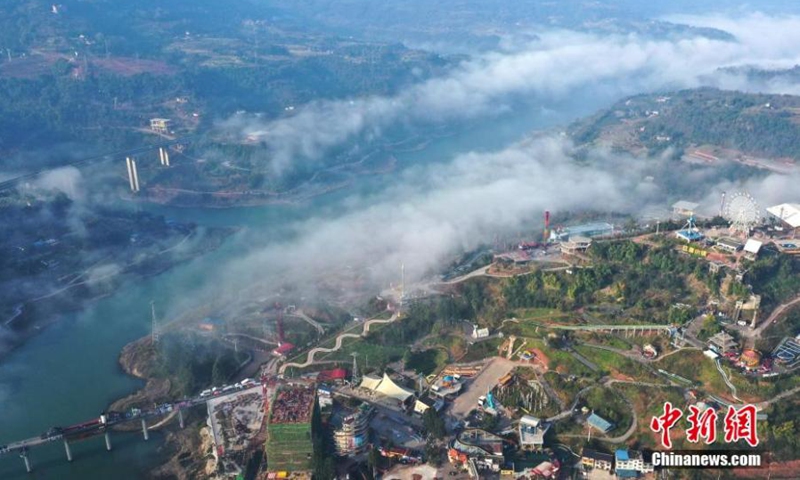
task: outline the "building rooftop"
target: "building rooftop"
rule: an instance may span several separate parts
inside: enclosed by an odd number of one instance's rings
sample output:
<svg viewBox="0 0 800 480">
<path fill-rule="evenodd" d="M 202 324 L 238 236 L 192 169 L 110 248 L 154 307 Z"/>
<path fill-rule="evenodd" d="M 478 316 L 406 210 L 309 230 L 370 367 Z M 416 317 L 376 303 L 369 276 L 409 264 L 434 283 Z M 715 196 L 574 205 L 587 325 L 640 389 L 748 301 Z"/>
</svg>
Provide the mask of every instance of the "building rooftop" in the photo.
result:
<svg viewBox="0 0 800 480">
<path fill-rule="evenodd" d="M 767 208 L 768 212 L 791 227 L 796 228 L 800 227 L 800 204 L 794 203 L 785 203 Z"/>
<path fill-rule="evenodd" d="M 760 250 L 763 244 L 763 243 L 757 240 L 753 239 L 748 239 L 744 247 L 745 252 L 753 254 L 757 254 Z"/>
<path fill-rule="evenodd" d="M 607 432 L 613 428 L 613 424 L 609 422 L 595 413 L 591 413 L 587 418 L 589 425 L 603 432 Z"/>
<path fill-rule="evenodd" d="M 627 470 L 617 469 L 615 472 L 618 478 L 636 478 L 640 475 L 637 471 L 633 470 Z"/>
<path fill-rule="evenodd" d="M 520 420 L 518 431 L 519 429 L 520 442 L 524 445 L 541 445 L 544 441 L 544 436 L 549 429 L 550 425 L 538 418 L 530 415 L 525 415 Z"/>
<path fill-rule="evenodd" d="M 582 457 L 591 459 L 596 460 L 606 461 L 610 463 L 614 460 L 614 456 L 610 454 L 599 452 L 595 450 L 591 449 L 584 448 L 582 452 Z"/>
<path fill-rule="evenodd" d="M 629 460 L 629 454 L 627 450 L 622 449 L 618 449 L 615 453 L 615 457 L 617 461 L 625 461 Z"/>
<path fill-rule="evenodd" d="M 458 435 L 454 444 L 455 448 L 460 450 L 459 445 L 478 448 L 488 455 L 497 456 L 503 454 L 503 438 L 481 429 L 467 429 Z"/>
<path fill-rule="evenodd" d="M 270 424 L 276 424 L 309 423 L 311 420 L 316 392 L 315 388 L 310 385 L 287 385 L 279 388 L 276 393 L 270 405 Z"/>
</svg>

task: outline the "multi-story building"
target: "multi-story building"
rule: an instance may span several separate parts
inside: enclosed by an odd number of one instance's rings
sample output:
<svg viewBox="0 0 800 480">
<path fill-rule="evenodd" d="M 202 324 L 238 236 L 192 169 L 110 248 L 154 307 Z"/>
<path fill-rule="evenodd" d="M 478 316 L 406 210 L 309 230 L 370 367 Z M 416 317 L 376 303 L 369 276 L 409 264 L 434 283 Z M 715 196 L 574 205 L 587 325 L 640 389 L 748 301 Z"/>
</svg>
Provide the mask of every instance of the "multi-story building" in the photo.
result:
<svg viewBox="0 0 800 480">
<path fill-rule="evenodd" d="M 314 415 L 316 402 L 316 387 L 312 384 L 297 383 L 280 385 L 275 390 L 267 405 L 267 434 L 265 446 L 269 471 L 310 471 L 313 452 L 312 421 Z"/>
<path fill-rule="evenodd" d="M 581 460 L 582 465 L 586 468 L 596 469 L 608 471 L 612 469 L 614 458 L 611 454 L 602 453 L 591 449 L 584 448 L 582 453 Z"/>
<path fill-rule="evenodd" d="M 341 410 L 331 417 L 331 422 L 334 428 L 333 433 L 333 437 L 336 454 L 342 456 L 349 456 L 361 454 L 366 451 L 369 443 L 369 425 L 374 409 L 371 405 L 364 403 L 354 410 Z"/>
</svg>

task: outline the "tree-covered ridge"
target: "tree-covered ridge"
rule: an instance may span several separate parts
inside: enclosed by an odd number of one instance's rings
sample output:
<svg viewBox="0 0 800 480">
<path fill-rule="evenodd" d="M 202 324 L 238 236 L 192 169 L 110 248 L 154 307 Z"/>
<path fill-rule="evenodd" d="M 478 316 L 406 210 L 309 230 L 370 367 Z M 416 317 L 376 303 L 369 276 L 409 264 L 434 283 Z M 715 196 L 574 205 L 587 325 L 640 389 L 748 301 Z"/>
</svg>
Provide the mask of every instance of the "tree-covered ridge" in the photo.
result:
<svg viewBox="0 0 800 480">
<path fill-rule="evenodd" d="M 692 147 L 708 145 L 751 155 L 775 158 L 786 157 L 800 159 L 800 142 L 796 141 L 800 134 L 800 97 L 788 95 L 754 94 L 705 88 L 659 94 L 641 95 L 628 98 L 585 120 L 573 124 L 569 129 L 570 136 L 579 144 L 599 142 L 628 150 L 644 150 L 652 155 L 673 147 L 679 153 Z"/>
</svg>

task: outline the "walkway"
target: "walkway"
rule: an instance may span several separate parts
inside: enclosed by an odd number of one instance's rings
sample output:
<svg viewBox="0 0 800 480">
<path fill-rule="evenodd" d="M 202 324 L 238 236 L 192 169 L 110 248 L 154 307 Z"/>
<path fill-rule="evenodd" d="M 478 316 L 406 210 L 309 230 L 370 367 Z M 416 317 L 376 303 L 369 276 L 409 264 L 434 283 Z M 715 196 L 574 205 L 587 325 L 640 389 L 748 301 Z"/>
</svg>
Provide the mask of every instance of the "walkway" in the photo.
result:
<svg viewBox="0 0 800 480">
<path fill-rule="evenodd" d="M 292 362 L 282 365 L 279 370 L 280 375 L 284 373 L 286 369 L 291 367 L 298 368 L 305 368 L 315 363 L 315 357 L 317 353 L 331 353 L 340 349 L 345 338 L 361 338 L 366 336 L 369 332 L 371 326 L 375 324 L 386 324 L 391 323 L 399 318 L 399 313 L 395 312 L 389 319 L 373 319 L 364 323 L 362 332 L 360 334 L 348 333 L 342 333 L 336 337 L 334 348 L 316 347 L 309 351 L 305 362 L 301 363 Z"/>
</svg>

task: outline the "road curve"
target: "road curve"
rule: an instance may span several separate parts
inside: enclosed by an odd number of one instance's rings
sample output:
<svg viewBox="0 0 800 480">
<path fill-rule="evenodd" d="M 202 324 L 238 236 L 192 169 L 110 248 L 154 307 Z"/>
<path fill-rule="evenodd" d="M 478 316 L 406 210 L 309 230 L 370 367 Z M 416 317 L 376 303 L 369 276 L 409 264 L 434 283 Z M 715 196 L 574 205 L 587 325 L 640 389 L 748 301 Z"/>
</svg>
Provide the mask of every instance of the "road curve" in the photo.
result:
<svg viewBox="0 0 800 480">
<path fill-rule="evenodd" d="M 373 324 L 385 324 L 394 322 L 399 317 L 399 313 L 395 312 L 389 319 L 372 319 L 364 323 L 361 334 L 343 333 L 336 337 L 334 348 L 316 347 L 308 352 L 306 361 L 302 363 L 293 362 L 282 365 L 279 370 L 279 374 L 283 374 L 287 368 L 293 367 L 300 368 L 305 368 L 315 363 L 314 359 L 317 353 L 331 353 L 340 349 L 345 338 L 358 338 L 366 336 L 369 332 L 370 328 Z"/>
</svg>

